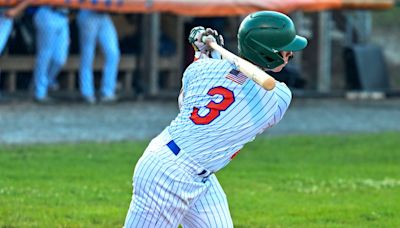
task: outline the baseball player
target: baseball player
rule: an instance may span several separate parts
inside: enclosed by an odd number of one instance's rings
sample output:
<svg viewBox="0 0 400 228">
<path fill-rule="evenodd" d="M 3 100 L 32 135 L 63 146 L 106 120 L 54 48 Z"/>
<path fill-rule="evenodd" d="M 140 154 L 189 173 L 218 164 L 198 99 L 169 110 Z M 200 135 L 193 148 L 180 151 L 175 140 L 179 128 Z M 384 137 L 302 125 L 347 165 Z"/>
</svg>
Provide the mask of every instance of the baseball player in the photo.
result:
<svg viewBox="0 0 400 228">
<path fill-rule="evenodd" d="M 214 228 L 233 227 L 226 196 L 215 174 L 230 162 L 244 145 L 249 142 L 266 129 L 275 125 L 280 121 L 288 108 L 292 98 L 291 91 L 284 83 L 277 82 L 273 90 L 267 91 L 238 71 L 233 63 L 214 57 L 202 40 L 202 36 L 212 34 L 218 43 L 217 33 L 210 33 L 198 27 L 192 30 L 189 40 L 194 46 L 196 52 L 201 52 L 199 59 L 188 66 L 183 75 L 180 111 L 177 117 L 157 136 L 150 143 L 136 165 L 133 177 L 133 197 L 125 221 L 125 227 L 178 227 L 180 223 L 183 227 Z M 308 41 L 303 37 L 297 35 L 292 20 L 284 14 L 271 11 L 261 11 L 249 15 L 242 22 L 238 31 L 238 46 L 240 56 L 250 61 L 264 70 L 278 72 L 287 64 L 293 53 L 306 47 Z"/>
<path fill-rule="evenodd" d="M 105 102 L 112 102 L 116 100 L 115 92 L 117 79 L 119 59 L 120 59 L 120 52 L 117 33 L 113 23 L 109 15 L 104 12 L 98 12 L 90 10 L 81 10 L 78 15 L 77 20 L 79 31 L 81 54 L 80 77 L 80 87 L 81 93 L 85 101 L 92 104 L 96 102 L 93 78 L 93 71 L 92 66 L 95 55 L 96 44 L 98 41 L 105 57 L 105 60 L 102 79 L 100 95 L 100 101 Z"/>
<path fill-rule="evenodd" d="M 0 54 L 1 54 L 7 42 L 9 36 L 12 30 L 13 22 L 13 20 L 7 16 L 6 17 L 5 13 L 8 9 L 3 7 L 1 8 L 0 9 Z M 4 99 L 0 90 L 0 101 L 3 101 Z M 1 69 L 0 68 L 0 73 L 1 73 Z"/>
<path fill-rule="evenodd" d="M 0 54 L 1 54 L 4 48 L 11 33 L 13 24 L 13 19 L 18 16 L 21 12 L 27 8 L 33 0 L 21 0 L 15 6 L 11 7 L 0 7 Z"/>
<path fill-rule="evenodd" d="M 70 41 L 69 36 L 69 28 L 68 9 L 64 8 L 49 6 L 40 6 L 37 10 L 34 16 L 34 22 L 36 30 L 37 53 L 34 74 L 35 95 L 35 100 L 40 103 L 45 103 L 50 101 L 47 95 L 48 91 L 48 88 L 56 84 L 56 78 L 67 59 L 69 44 Z"/>
<path fill-rule="evenodd" d="M 8 9 L 6 8 L 0 8 L 0 54 L 1 54 L 5 46 L 9 36 L 12 30 L 13 22 L 12 18 L 9 17 L 5 15 L 5 14 Z"/>
<path fill-rule="evenodd" d="M 13 19 L 29 6 L 29 5 L 32 0 L 23 0 L 17 3 L 17 5 L 10 8 L 6 7 L 0 7 L 0 55 L 1 55 L 6 45 L 8 39 L 11 33 L 13 25 Z M 2 97 L 0 92 L 0 94 L 0 100 Z M 0 72 L 1 74 L 1 70 L 0 68 Z"/>
</svg>

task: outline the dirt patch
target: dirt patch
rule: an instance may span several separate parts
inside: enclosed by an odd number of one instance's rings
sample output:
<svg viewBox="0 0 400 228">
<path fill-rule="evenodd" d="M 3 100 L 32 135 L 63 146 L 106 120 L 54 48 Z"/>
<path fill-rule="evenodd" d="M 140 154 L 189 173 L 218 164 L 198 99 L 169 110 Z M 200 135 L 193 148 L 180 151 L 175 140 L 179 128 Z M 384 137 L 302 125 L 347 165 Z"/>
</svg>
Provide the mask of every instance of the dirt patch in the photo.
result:
<svg viewBox="0 0 400 228">
<path fill-rule="evenodd" d="M 29 102 L 20 102 L 5 104 L 0 104 L 0 144 L 50 143 L 63 142 L 102 141 L 137 140 L 148 140 L 155 136 L 174 119 L 178 111 L 175 101 L 149 101 L 145 102 L 121 102 L 114 105 L 98 105 L 92 106 L 76 103 L 63 103 L 44 106 Z M 400 131 L 400 99 L 390 99 L 378 101 L 349 101 L 342 99 L 301 99 L 295 98 L 290 108 L 281 123 L 265 132 L 264 135 L 311 134 L 319 134 L 365 132 Z"/>
</svg>

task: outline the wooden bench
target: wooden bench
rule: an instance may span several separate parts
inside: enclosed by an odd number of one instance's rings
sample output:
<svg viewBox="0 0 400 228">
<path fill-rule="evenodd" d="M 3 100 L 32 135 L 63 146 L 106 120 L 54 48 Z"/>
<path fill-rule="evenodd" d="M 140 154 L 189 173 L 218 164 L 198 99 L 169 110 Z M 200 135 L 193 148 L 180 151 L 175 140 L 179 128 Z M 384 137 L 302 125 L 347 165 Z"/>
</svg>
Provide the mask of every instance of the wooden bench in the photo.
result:
<svg viewBox="0 0 400 228">
<path fill-rule="evenodd" d="M 35 56 L 29 55 L 5 55 L 0 58 L 0 69 L 1 77 L 4 77 L 5 81 L 4 90 L 11 93 L 16 92 L 17 88 L 17 74 L 21 72 L 31 72 L 30 76 L 33 77 L 33 73 L 35 62 Z M 133 83 L 134 74 L 139 68 L 142 63 L 139 63 L 137 55 L 122 55 L 121 56 L 118 68 L 119 72 L 123 74 L 120 80 L 122 93 L 128 95 L 133 94 L 132 81 Z M 67 76 L 66 91 L 76 91 L 75 87 L 80 65 L 80 55 L 70 55 L 62 70 Z M 171 76 L 168 84 L 172 85 L 181 82 L 176 79 L 181 77 L 178 75 L 179 69 L 176 57 L 159 58 L 158 65 L 158 71 L 168 71 Z M 93 71 L 102 71 L 104 61 L 101 55 L 95 58 L 93 65 Z"/>
<path fill-rule="evenodd" d="M 17 73 L 22 72 L 33 72 L 35 63 L 35 56 L 19 55 L 8 55 L 0 58 L 0 67 L 3 77 L 5 77 L 5 91 L 10 92 L 15 92 L 17 88 L 16 86 L 17 82 Z M 137 67 L 137 60 L 135 56 L 131 55 L 123 55 L 120 60 L 119 67 L 119 72 L 123 72 L 123 77 L 122 81 L 124 93 L 132 93 L 132 86 L 133 74 Z M 62 71 L 67 73 L 67 87 L 66 85 L 68 91 L 75 91 L 76 78 L 78 74 L 80 63 L 80 55 L 73 55 L 68 58 L 67 62 L 63 68 Z M 93 65 L 93 71 L 101 71 L 103 67 L 104 58 L 100 57 L 95 58 Z"/>
</svg>

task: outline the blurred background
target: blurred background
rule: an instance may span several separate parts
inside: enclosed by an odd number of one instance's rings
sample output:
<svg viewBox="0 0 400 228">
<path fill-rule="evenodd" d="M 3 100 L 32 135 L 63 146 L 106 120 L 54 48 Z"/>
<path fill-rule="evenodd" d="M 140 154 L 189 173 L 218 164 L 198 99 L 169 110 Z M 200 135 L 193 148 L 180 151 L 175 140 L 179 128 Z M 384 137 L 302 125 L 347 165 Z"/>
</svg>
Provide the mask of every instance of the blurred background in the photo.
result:
<svg viewBox="0 0 400 228">
<path fill-rule="evenodd" d="M 6 129 L 7 121 L 14 121 L 16 110 L 34 110 L 32 115 L 38 115 L 37 104 L 50 104 L 55 106 L 40 109 L 53 109 L 49 116 L 62 109 L 57 104 L 67 107 L 78 104 L 119 103 L 128 102 L 160 105 L 160 101 L 172 101 L 171 115 L 167 115 L 161 125 L 167 124 L 176 113 L 175 101 L 180 89 L 182 72 L 193 61 L 193 51 L 187 40 L 190 28 L 200 25 L 216 29 L 225 37 L 225 48 L 237 54 L 237 41 L 236 34 L 241 20 L 249 13 L 260 10 L 276 10 L 286 13 L 294 20 L 298 33 L 309 40 L 308 48 L 296 54 L 293 61 L 280 73 L 274 74 L 277 79 L 285 82 L 293 91 L 296 99 L 332 98 L 346 100 L 386 100 L 380 104 L 394 107 L 390 101 L 396 101 L 400 94 L 400 49 L 398 42 L 400 31 L 397 20 L 400 13 L 399 3 L 392 0 L 278 1 L 235 0 L 213 1 L 122 0 L 82 1 L 74 0 L 28 1 L 0 0 L 1 11 L 0 34 L 3 44 L 0 60 L 0 101 L 2 128 Z M 23 9 L 10 17 L 8 10 L 18 8 Z M 116 110 L 117 106 L 99 108 Z M 10 132 L 3 130 L 3 136 Z M 8 112 L 11 105 L 13 112 Z M 47 124 L 54 125 L 54 120 Z M 72 121 L 66 125 L 74 125 Z"/>
<path fill-rule="evenodd" d="M 79 91 L 79 73 L 81 52 L 80 47 L 78 15 L 81 9 L 91 9 L 100 14 L 107 14 L 115 26 L 120 55 L 118 65 L 117 92 L 120 97 L 132 98 L 136 95 L 157 96 L 177 95 L 183 70 L 193 59 L 192 50 L 187 41 L 188 33 L 192 27 L 200 25 L 217 29 L 225 37 L 226 48 L 236 53 L 237 49 L 236 33 L 241 19 L 249 13 L 258 10 L 277 10 L 289 14 L 295 22 L 299 33 L 309 39 L 309 47 L 301 53 L 297 54 L 294 61 L 277 77 L 284 81 L 301 95 L 344 95 L 350 91 L 382 92 L 386 95 L 398 94 L 400 86 L 399 72 L 400 62 L 399 47 L 396 41 L 400 32 L 395 19 L 399 16 L 400 8 L 392 1 L 345 1 L 294 1 L 264 1 L 260 4 L 253 1 L 224 1 L 220 3 L 185 1 L 141 1 L 44 1 L 39 5 L 30 6 L 13 20 L 13 25 L 8 39 L 2 38 L 7 40 L 0 59 L 1 78 L 0 90 L 11 97 L 21 93 L 28 95 L 34 84 L 33 75 L 39 44 L 38 37 L 39 30 L 33 21 L 41 6 L 51 6 L 57 10 L 64 9 L 68 20 L 69 32 L 68 56 L 56 80 L 59 85 L 59 91 L 63 91 L 72 96 Z M 100 86 L 104 60 L 102 52 L 101 42 L 98 42 L 93 62 L 94 81 L 96 86 Z M 10 5 L 15 6 L 19 1 L 4 1 L 0 2 L 4 12 Z M 90 26 L 101 26 L 93 22 Z M 0 36 L 7 36 L 4 32 Z"/>
</svg>

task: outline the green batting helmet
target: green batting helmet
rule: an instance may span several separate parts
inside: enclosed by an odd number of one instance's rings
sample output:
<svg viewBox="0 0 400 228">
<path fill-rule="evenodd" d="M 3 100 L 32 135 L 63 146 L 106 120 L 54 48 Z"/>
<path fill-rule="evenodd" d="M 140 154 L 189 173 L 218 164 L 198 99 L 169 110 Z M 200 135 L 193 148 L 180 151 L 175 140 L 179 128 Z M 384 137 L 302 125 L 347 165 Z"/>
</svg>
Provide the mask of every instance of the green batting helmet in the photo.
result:
<svg viewBox="0 0 400 228">
<path fill-rule="evenodd" d="M 299 51 L 307 46 L 307 39 L 297 35 L 293 21 L 287 16 L 281 13 L 272 11 L 258 11 L 260 12 L 253 13 L 247 16 L 242 22 L 238 31 L 238 47 L 240 55 L 250 61 L 264 68 L 272 69 L 284 63 L 283 59 L 279 52 L 282 51 Z"/>
</svg>

